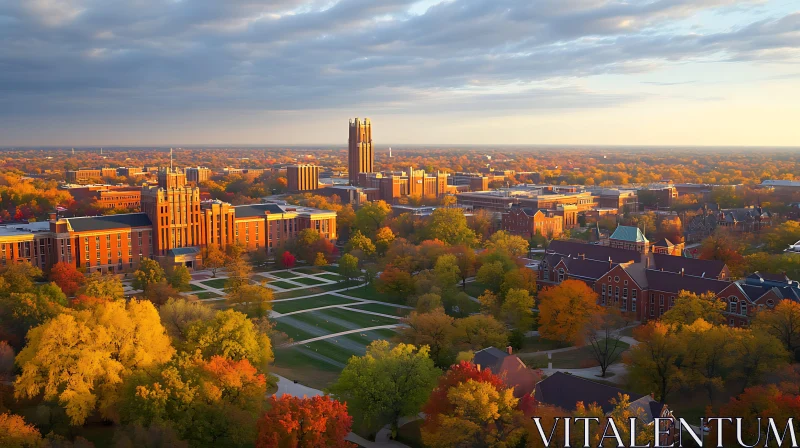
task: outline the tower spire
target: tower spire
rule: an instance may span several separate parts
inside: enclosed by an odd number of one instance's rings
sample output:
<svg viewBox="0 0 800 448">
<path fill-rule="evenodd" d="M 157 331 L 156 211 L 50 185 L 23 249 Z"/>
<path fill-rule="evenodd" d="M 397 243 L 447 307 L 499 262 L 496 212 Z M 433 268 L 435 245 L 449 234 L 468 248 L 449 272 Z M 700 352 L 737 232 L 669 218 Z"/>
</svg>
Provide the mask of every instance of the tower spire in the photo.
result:
<svg viewBox="0 0 800 448">
<path fill-rule="evenodd" d="M 170 148 L 170 172 L 174 171 L 173 170 L 173 148 Z"/>
</svg>

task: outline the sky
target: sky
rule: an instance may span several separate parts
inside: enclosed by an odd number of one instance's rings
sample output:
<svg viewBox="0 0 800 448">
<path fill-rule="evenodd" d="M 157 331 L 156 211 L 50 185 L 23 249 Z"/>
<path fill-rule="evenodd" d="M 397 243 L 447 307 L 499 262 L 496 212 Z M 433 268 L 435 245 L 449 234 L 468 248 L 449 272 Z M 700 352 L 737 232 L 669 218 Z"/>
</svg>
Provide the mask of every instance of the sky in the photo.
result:
<svg viewBox="0 0 800 448">
<path fill-rule="evenodd" d="M 346 144 L 349 118 L 370 117 L 375 144 L 508 144 L 800 146 L 800 0 L 201 0 L 0 0 L 0 146 L 291 144 Z"/>
</svg>

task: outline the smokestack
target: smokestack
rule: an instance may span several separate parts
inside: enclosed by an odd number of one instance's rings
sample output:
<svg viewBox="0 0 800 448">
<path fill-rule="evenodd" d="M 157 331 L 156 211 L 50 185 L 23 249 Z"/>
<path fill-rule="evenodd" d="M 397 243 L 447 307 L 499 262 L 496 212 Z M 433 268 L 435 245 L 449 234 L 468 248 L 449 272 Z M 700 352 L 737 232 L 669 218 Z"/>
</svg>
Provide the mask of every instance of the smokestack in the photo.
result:
<svg viewBox="0 0 800 448">
<path fill-rule="evenodd" d="M 683 278 L 684 274 L 684 270 L 685 272 L 684 268 L 681 268 L 681 275 Z"/>
<path fill-rule="evenodd" d="M 609 269 L 611 269 L 613 267 L 613 263 L 611 258 L 609 255 L 608 261 L 609 265 Z"/>
<path fill-rule="evenodd" d="M 512 354 L 513 350 L 512 346 L 508 345 L 510 346 L 507 346 L 507 352 L 510 356 Z"/>
</svg>

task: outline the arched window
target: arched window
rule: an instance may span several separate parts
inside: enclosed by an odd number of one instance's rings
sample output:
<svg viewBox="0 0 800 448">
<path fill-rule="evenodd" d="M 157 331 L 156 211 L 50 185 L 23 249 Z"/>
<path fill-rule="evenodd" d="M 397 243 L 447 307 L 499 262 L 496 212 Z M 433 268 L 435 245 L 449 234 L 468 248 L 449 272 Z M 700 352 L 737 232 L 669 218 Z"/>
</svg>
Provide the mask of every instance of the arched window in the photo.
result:
<svg viewBox="0 0 800 448">
<path fill-rule="evenodd" d="M 766 301 L 767 307 L 772 308 L 774 307 L 774 301 L 771 299 L 770 299 Z"/>
<path fill-rule="evenodd" d="M 558 282 L 560 283 L 564 281 L 564 276 L 565 272 L 563 268 L 562 268 L 558 270 Z"/>
<path fill-rule="evenodd" d="M 736 297 L 732 296 L 728 298 L 729 304 L 729 312 L 734 313 L 738 312 L 737 311 L 738 304 L 738 300 Z"/>
</svg>

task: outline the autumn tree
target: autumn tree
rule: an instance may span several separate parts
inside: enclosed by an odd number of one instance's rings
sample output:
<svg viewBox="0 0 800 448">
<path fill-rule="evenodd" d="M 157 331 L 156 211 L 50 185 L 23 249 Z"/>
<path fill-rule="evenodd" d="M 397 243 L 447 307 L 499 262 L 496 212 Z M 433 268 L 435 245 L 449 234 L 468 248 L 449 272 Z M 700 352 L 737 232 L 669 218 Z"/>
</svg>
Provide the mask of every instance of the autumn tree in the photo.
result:
<svg viewBox="0 0 800 448">
<path fill-rule="evenodd" d="M 139 268 L 134 273 L 134 278 L 132 282 L 132 287 L 135 289 L 142 290 L 146 296 L 149 286 L 162 282 L 167 278 L 164 270 L 157 261 L 148 258 L 144 258 L 140 261 Z"/>
<path fill-rule="evenodd" d="M 503 324 L 491 316 L 483 314 L 477 314 L 455 320 L 454 339 L 461 349 L 477 350 L 492 346 L 501 348 L 508 346 L 508 332 Z"/>
<path fill-rule="evenodd" d="M 227 295 L 226 302 L 232 306 L 241 308 L 247 314 L 253 316 L 264 316 L 272 309 L 273 291 L 271 288 L 262 285 L 248 284 L 240 287 L 232 291 Z"/>
<path fill-rule="evenodd" d="M 537 289 L 537 272 L 526 267 L 512 270 L 505 273 L 500 286 L 500 293 L 505 296 L 510 289 L 523 289 L 532 294 L 536 293 Z"/>
<path fill-rule="evenodd" d="M 111 275 L 104 275 L 99 272 L 95 272 L 86 278 L 85 282 L 78 292 L 78 296 L 83 295 L 89 297 L 101 298 L 110 301 L 115 301 L 124 299 L 124 289 L 121 281 L 117 276 Z"/>
<path fill-rule="evenodd" d="M 525 239 L 519 236 L 508 233 L 502 230 L 500 230 L 491 235 L 491 236 L 483 245 L 489 250 L 500 251 L 505 252 L 514 257 L 519 257 L 527 255 L 529 244 Z"/>
<path fill-rule="evenodd" d="M 455 353 L 453 349 L 454 327 L 454 319 L 446 314 L 442 308 L 438 308 L 428 313 L 421 313 L 413 312 L 407 317 L 402 320 L 407 326 L 399 329 L 399 341 L 418 346 L 428 346 L 431 358 L 437 367 L 445 368 L 451 364 L 454 359 Z"/>
<path fill-rule="evenodd" d="M 767 247 L 770 251 L 775 253 L 782 252 L 790 246 L 800 240 L 800 222 L 796 221 L 787 221 L 771 228 L 765 236 Z"/>
<path fill-rule="evenodd" d="M 652 390 L 656 392 L 656 401 L 665 402 L 668 395 L 679 383 L 681 373 L 678 361 L 683 354 L 681 345 L 676 343 L 671 332 L 671 326 L 658 322 L 649 322 L 647 325 L 634 329 L 634 338 L 640 343 L 630 349 L 630 354 L 626 361 L 629 367 L 629 376 L 633 383 L 638 385 L 644 390 Z"/>
<path fill-rule="evenodd" d="M 116 389 L 124 378 L 137 370 L 167 362 L 174 352 L 157 312 L 150 302 L 132 300 L 126 304 L 121 302 L 110 302 L 91 310 L 65 312 L 32 329 L 28 335 L 28 344 L 19 354 L 16 361 L 23 373 L 15 380 L 15 396 L 19 398 L 32 398 L 42 394 L 45 400 L 57 400 L 66 410 L 73 425 L 81 425 L 98 407 L 103 415 L 109 415 Z"/>
<path fill-rule="evenodd" d="M 281 260 L 281 265 L 283 268 L 290 269 L 295 266 L 296 260 L 295 256 L 289 252 L 288 251 L 284 251 L 280 260 Z"/>
<path fill-rule="evenodd" d="M 506 272 L 502 262 L 498 261 L 492 261 L 494 262 L 484 263 L 477 271 L 476 280 L 487 287 L 493 292 L 497 293 L 500 292 L 500 287 L 503 281 L 505 273 Z"/>
<path fill-rule="evenodd" d="M 774 336 L 783 343 L 787 350 L 797 358 L 800 359 L 800 304 L 789 300 L 782 300 L 771 310 L 765 310 L 758 313 L 751 324 L 755 328 L 760 328 Z"/>
<path fill-rule="evenodd" d="M 215 355 L 208 360 L 196 355 L 181 354 L 159 368 L 129 376 L 121 389 L 119 419 L 122 424 L 138 424 L 144 426 L 166 422 L 176 431 L 180 438 L 189 441 L 192 446 L 235 446 L 252 445 L 256 438 L 256 422 L 263 409 L 266 390 L 266 377 L 262 374 L 245 359 L 235 360 Z"/>
<path fill-rule="evenodd" d="M 336 448 L 353 447 L 352 443 L 346 441 L 345 437 L 349 434 L 352 423 L 352 418 L 347 412 L 347 405 L 327 396 L 316 396 L 309 398 L 299 398 L 284 394 L 281 398 L 269 397 L 268 410 L 258 421 L 258 435 L 256 443 L 256 448 L 273 448 L 294 447 L 301 448 L 332 447 Z"/>
<path fill-rule="evenodd" d="M 313 263 L 314 266 L 325 266 L 328 264 L 328 260 L 322 252 L 317 252 L 314 260 Z"/>
<path fill-rule="evenodd" d="M 682 327 L 674 338 L 682 348 L 681 370 L 684 382 L 692 387 L 703 387 L 708 394 L 709 400 L 713 400 L 715 392 L 723 388 L 737 359 L 732 353 L 733 349 L 733 329 L 727 326 L 713 325 L 699 318 L 693 323 Z"/>
<path fill-rule="evenodd" d="M 736 355 L 734 376 L 742 379 L 742 392 L 751 385 L 759 384 L 765 375 L 778 371 L 787 366 L 790 360 L 790 355 L 781 342 L 776 337 L 760 328 L 756 327 L 745 329 L 734 329 L 732 348 Z"/>
<path fill-rule="evenodd" d="M 473 246 L 477 243 L 477 238 L 475 234 L 469 227 L 462 210 L 458 208 L 438 208 L 432 212 L 426 225 L 425 233 L 429 239 L 439 240 L 450 245 L 460 245 Z"/>
<path fill-rule="evenodd" d="M 348 253 L 341 256 L 338 262 L 338 272 L 348 283 L 355 279 L 359 277 L 361 273 L 359 266 L 359 262 L 358 258 Z"/>
<path fill-rule="evenodd" d="M 582 344 L 594 320 L 605 311 L 597 303 L 597 294 L 582 281 L 574 280 L 566 280 L 560 284 L 546 289 L 539 293 L 539 330 L 541 337 L 567 344 Z"/>
<path fill-rule="evenodd" d="M 706 260 L 716 260 L 724 262 L 733 272 L 738 272 L 744 260 L 742 254 L 744 250 L 742 243 L 730 235 L 718 232 L 702 241 L 699 258 Z"/>
<path fill-rule="evenodd" d="M 601 377 L 605 377 L 607 369 L 620 360 L 624 351 L 629 346 L 622 341 L 621 329 L 626 322 L 617 309 L 611 308 L 597 320 L 594 328 L 588 333 L 587 338 L 591 351 L 592 356 L 598 363 L 601 369 Z"/>
<path fill-rule="evenodd" d="M 189 326 L 198 321 L 207 321 L 212 319 L 216 312 L 211 308 L 199 302 L 186 300 L 182 298 L 170 299 L 163 305 L 158 310 L 161 322 L 174 344 L 180 349 L 187 340 Z"/>
<path fill-rule="evenodd" d="M 50 281 L 56 283 L 59 287 L 67 296 L 71 296 L 75 295 L 85 280 L 85 275 L 81 272 L 72 264 L 63 262 L 58 262 L 51 268 L 49 276 Z"/>
<path fill-rule="evenodd" d="M 452 254 L 443 254 L 436 261 L 433 272 L 436 280 L 437 286 L 441 289 L 443 298 L 451 298 L 456 292 L 456 286 L 460 277 L 460 272 L 456 256 Z"/>
<path fill-rule="evenodd" d="M 177 291 L 190 291 L 191 289 L 190 283 L 192 279 L 189 269 L 183 264 L 171 266 L 167 269 L 165 277 L 170 286 Z"/>
<path fill-rule="evenodd" d="M 272 344 L 267 335 L 258 331 L 253 322 L 242 313 L 230 309 L 222 311 L 218 311 L 211 320 L 193 321 L 186 331 L 187 347 L 188 353 L 198 349 L 207 360 L 216 355 L 229 359 L 236 360 L 246 359 L 260 369 L 265 370 L 267 364 L 273 360 Z"/>
<path fill-rule="evenodd" d="M 392 439 L 396 437 L 400 417 L 416 415 L 427 400 L 440 373 L 429 356 L 427 347 L 418 348 L 414 346 L 402 343 L 392 347 L 387 341 L 379 340 L 370 344 L 365 355 L 361 357 L 352 357 L 331 389 L 331 393 L 338 399 L 345 402 L 357 421 L 362 422 L 373 429 L 390 423 Z"/>
<path fill-rule="evenodd" d="M 380 201 L 370 201 L 360 206 L 355 212 L 355 217 L 353 225 L 354 229 L 359 231 L 363 234 L 369 236 L 375 235 L 391 212 L 391 206 L 382 200 Z"/>
<path fill-rule="evenodd" d="M 203 263 L 203 267 L 211 271 L 212 277 L 216 277 L 218 271 L 225 266 L 226 259 L 225 254 L 217 244 L 209 244 L 204 250 Z"/>
<path fill-rule="evenodd" d="M 35 426 L 29 424 L 20 416 L 8 413 L 2 413 L 0 416 L 0 446 L 7 448 L 37 448 L 41 446 L 42 438 L 40 433 Z"/>
<path fill-rule="evenodd" d="M 424 408 L 426 418 L 421 430 L 423 442 L 429 447 L 461 447 L 484 446 L 489 447 L 514 446 L 522 440 L 525 434 L 522 413 L 517 408 L 519 400 L 513 396 L 513 388 L 505 385 L 502 379 L 488 370 L 479 371 L 472 363 L 461 362 L 440 379 Z"/>
<path fill-rule="evenodd" d="M 476 274 L 477 256 L 474 250 L 467 246 L 459 245 L 452 248 L 452 252 L 456 257 L 459 274 L 461 280 L 462 290 L 466 288 L 466 280 Z"/>
<path fill-rule="evenodd" d="M 726 307 L 725 302 L 716 297 L 715 293 L 708 293 L 699 295 L 686 291 L 680 291 L 673 306 L 665 313 L 661 316 L 661 321 L 668 324 L 683 325 L 688 325 L 693 323 L 698 319 L 702 319 L 707 322 L 717 325 L 725 322 L 724 312 Z"/>
<path fill-rule="evenodd" d="M 0 273 L 0 277 L 3 281 L 0 281 L 0 295 L 8 295 L 14 293 L 26 293 L 32 290 L 36 281 L 43 275 L 42 271 L 24 259 L 23 261 L 14 261 L 7 265 Z"/>
<path fill-rule="evenodd" d="M 395 236 L 390 227 L 383 226 L 376 232 L 374 242 L 376 250 L 379 255 L 385 255 L 386 252 L 395 238 Z"/>
<path fill-rule="evenodd" d="M 426 293 L 420 295 L 416 298 L 416 302 L 415 306 L 417 313 L 429 313 L 435 310 L 443 307 L 441 295 L 434 293 Z"/>
<path fill-rule="evenodd" d="M 363 234 L 358 229 L 351 234 L 350 238 L 346 244 L 344 250 L 347 252 L 357 251 L 364 256 L 369 257 L 373 255 L 376 250 L 376 246 L 369 237 Z"/>
<path fill-rule="evenodd" d="M 230 289 L 231 291 L 235 291 L 239 288 L 250 284 L 250 277 L 252 273 L 252 268 L 248 262 L 240 256 L 234 257 L 228 256 L 225 267 L 228 278 L 225 283 L 225 287 Z"/>
<path fill-rule="evenodd" d="M 8 295 L 0 295 L 0 322 L 16 334 L 20 336 L 25 335 L 29 329 L 44 322 L 61 313 L 68 302 L 65 295 L 54 282 L 33 287 L 27 292 L 14 292 Z"/>
<path fill-rule="evenodd" d="M 500 308 L 500 315 L 503 321 L 511 327 L 523 332 L 527 331 L 534 323 L 533 309 L 534 305 L 534 299 L 526 289 L 510 289 L 506 295 Z"/>
<path fill-rule="evenodd" d="M 13 372 L 14 368 L 14 364 L 15 354 L 14 349 L 5 341 L 0 341 L 0 381 L 3 381 L 10 377 Z"/>
<path fill-rule="evenodd" d="M 725 417 L 734 416 L 742 419 L 742 440 L 749 442 L 755 440 L 760 440 L 762 436 L 773 438 L 782 434 L 785 436 L 784 428 L 790 423 L 790 419 L 796 419 L 800 412 L 800 395 L 785 391 L 773 385 L 771 386 L 758 386 L 746 389 L 743 393 L 738 396 L 731 398 L 729 402 L 720 408 L 718 415 Z M 728 425 L 728 429 L 723 432 L 723 439 L 712 446 L 730 446 L 743 445 L 745 442 L 737 443 L 737 436 L 733 425 Z M 770 426 L 762 425 L 760 420 L 764 417 L 769 417 L 773 419 L 776 432 L 770 430 Z M 716 439 L 717 427 L 712 427 L 710 433 L 711 437 Z"/>
</svg>

